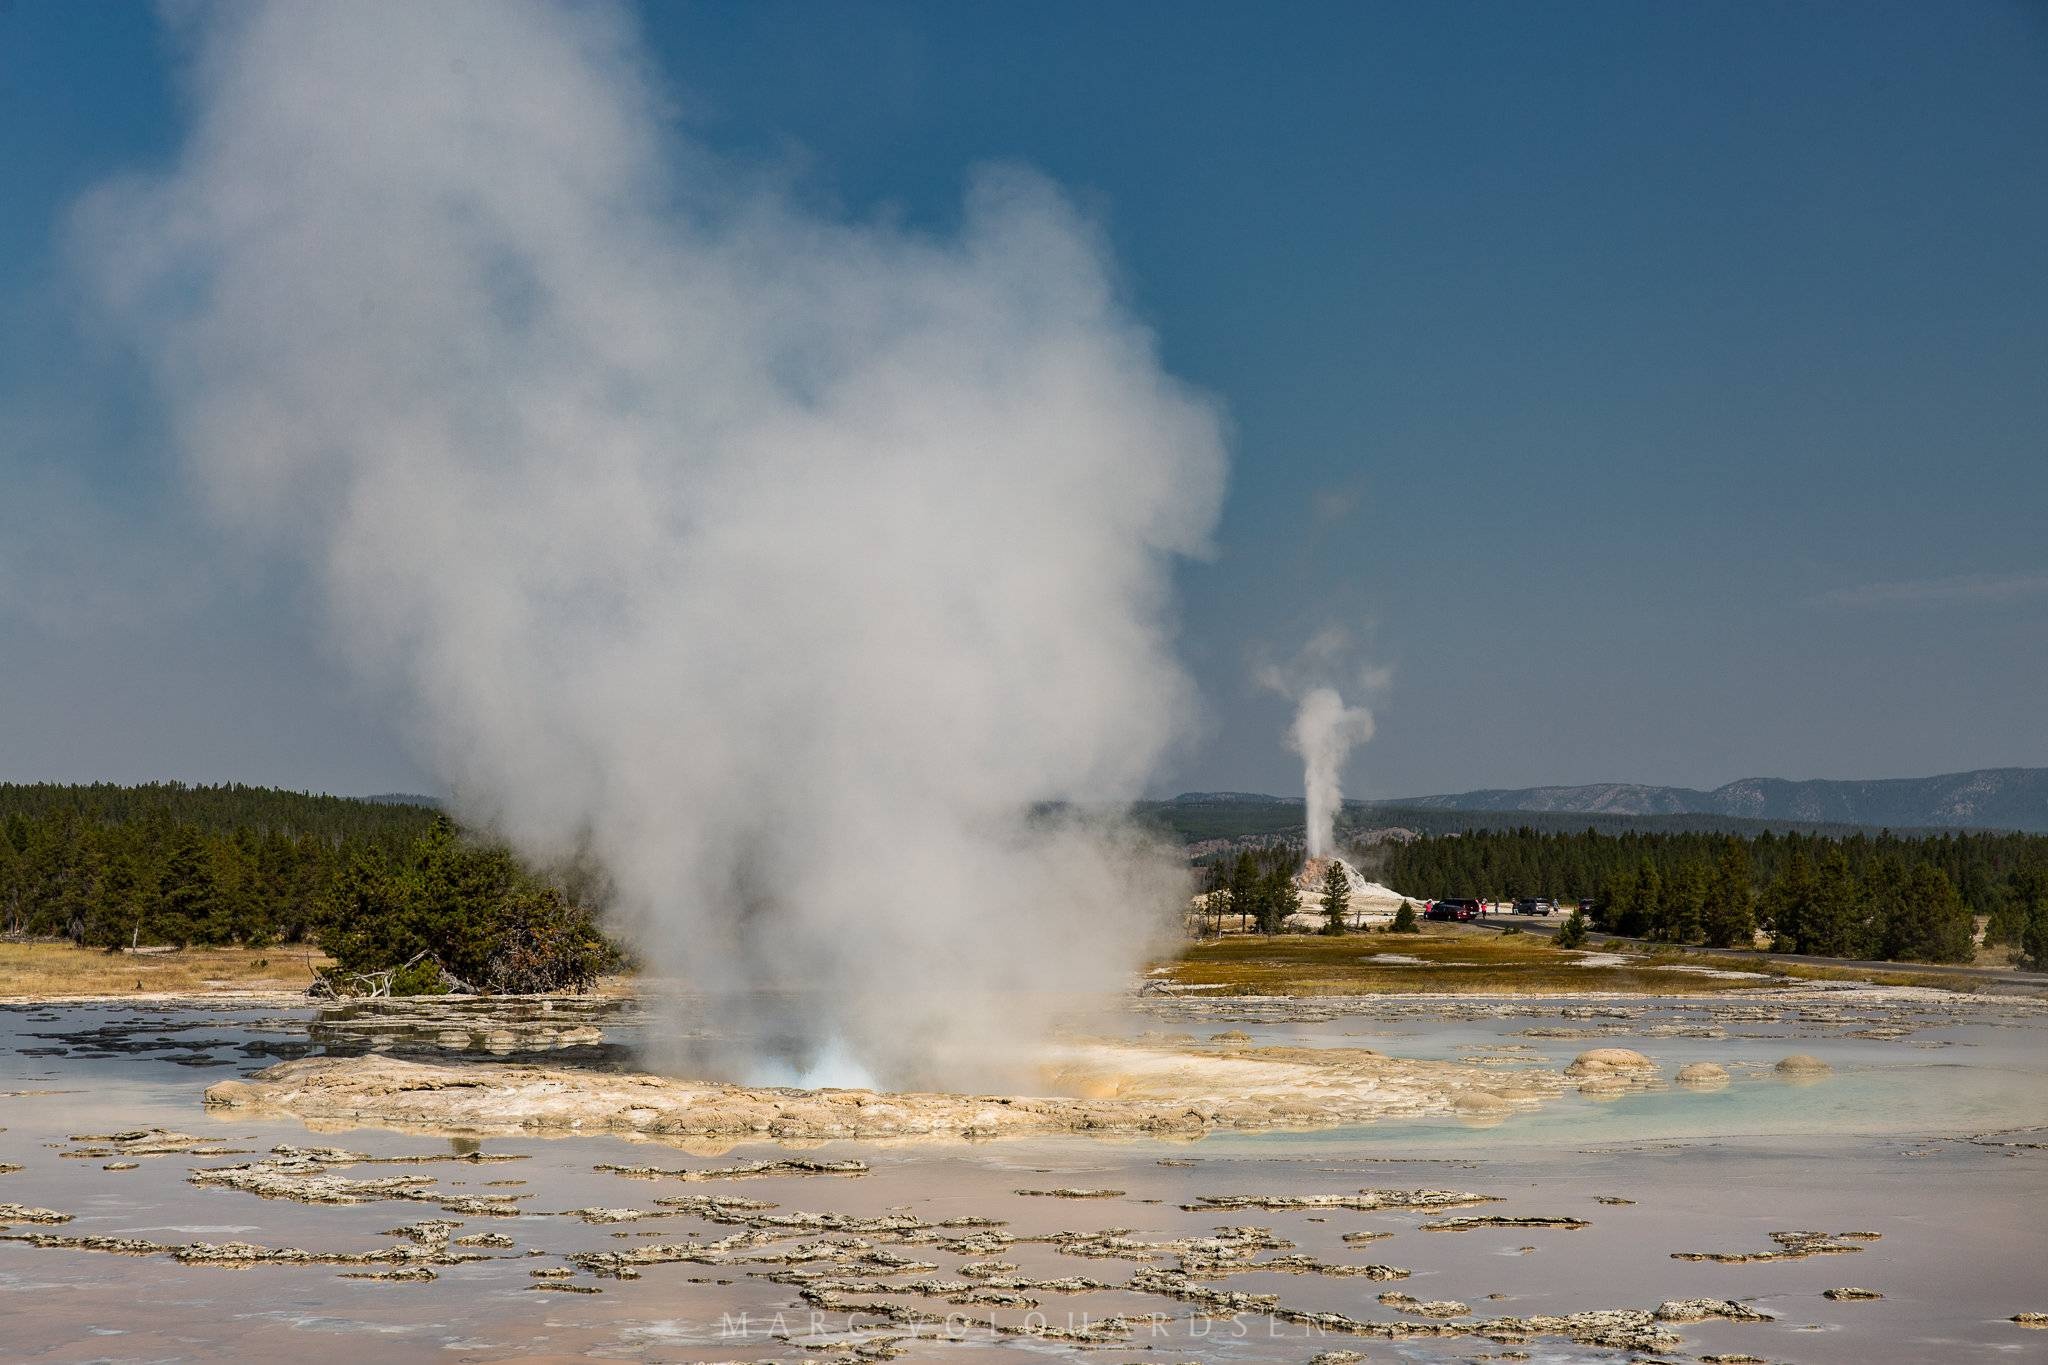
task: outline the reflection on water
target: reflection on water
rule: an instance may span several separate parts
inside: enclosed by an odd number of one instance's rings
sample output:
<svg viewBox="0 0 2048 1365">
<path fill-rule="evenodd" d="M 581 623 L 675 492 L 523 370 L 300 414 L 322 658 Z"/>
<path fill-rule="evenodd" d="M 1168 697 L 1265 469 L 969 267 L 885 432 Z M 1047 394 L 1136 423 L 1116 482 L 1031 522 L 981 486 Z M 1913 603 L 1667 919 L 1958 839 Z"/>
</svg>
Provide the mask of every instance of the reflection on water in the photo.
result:
<svg viewBox="0 0 2048 1365">
<path fill-rule="evenodd" d="M 984 1144 L 815 1143 L 803 1156 L 869 1163 L 865 1177 L 640 1178 L 594 1167 L 698 1169 L 705 1154 L 616 1138 L 440 1140 L 360 1129 L 328 1136 L 288 1121 L 209 1115 L 197 1102 L 204 1084 L 309 1051 L 379 1050 L 626 1066 L 650 1023 L 627 1003 L 357 1010 L 84 1007 L 0 1011 L 0 1164 L 0 1200 L 72 1214 L 63 1225 L 11 1224 L 8 1234 L 131 1239 L 164 1246 L 231 1241 L 354 1254 L 416 1244 L 393 1231 L 446 1217 L 450 1236 L 500 1235 L 421 1282 L 340 1279 L 352 1267 L 269 1265 L 235 1271 L 170 1259 L 0 1242 L 0 1356 L 52 1360 L 484 1360 L 584 1357 L 688 1361 L 833 1359 L 799 1347 L 872 1338 L 879 1323 L 817 1306 L 822 1278 L 865 1281 L 854 1299 L 920 1304 L 936 1321 L 888 1327 L 913 1360 L 973 1350 L 976 1361 L 1073 1358 L 1296 1362 L 1344 1348 L 1382 1360 L 1466 1360 L 1510 1348 L 1469 1337 L 1360 1340 L 1255 1313 L 1207 1318 L 1186 1302 L 1126 1288 L 1135 1272 L 1182 1262 L 1099 1258 L 1063 1251 L 1057 1235 L 1102 1232 L 1154 1244 L 1257 1224 L 1314 1264 L 1398 1266 L 1402 1281 L 1261 1270 L 1199 1277 L 1199 1284 L 1374 1322 L 1423 1321 L 1378 1301 L 1388 1291 L 1463 1303 L 1485 1318 L 1653 1306 L 1670 1299 L 1742 1299 L 1776 1321 L 1684 1324 L 1671 1359 L 1718 1354 L 1839 1362 L 2013 1359 L 2048 1344 L 2006 1319 L 2048 1306 L 2040 1200 L 2048 1188 L 2048 1127 L 2047 1019 L 2030 1005 L 1911 996 L 1766 1002 L 1360 1002 L 1294 1019 L 1280 1006 L 1156 1004 L 1127 1028 L 1247 1032 L 1255 1042 L 1357 1046 L 1512 1069 L 1563 1066 L 1580 1050 L 1618 1044 L 1648 1053 L 1667 1082 L 1686 1063 L 1717 1062 L 1731 1077 L 1718 1091 L 1668 1086 L 1597 1101 L 1573 1095 L 1487 1128 L 1438 1121 L 1177 1142 L 1041 1139 Z M 187 1183 L 192 1170 L 255 1161 L 281 1146 L 341 1145 L 365 1157 L 516 1155 L 521 1162 L 325 1166 L 344 1179 L 423 1178 L 436 1193 L 515 1205 L 518 1216 L 447 1215 L 416 1200 L 314 1205 Z M 1427 1230 L 1430 1214 L 1349 1209 L 1188 1210 L 1206 1196 L 1316 1196 L 1422 1187 L 1497 1196 L 1465 1212 L 1584 1221 L 1590 1226 Z M 756 1260 L 650 1260 L 633 1280 L 592 1277 L 574 1257 L 726 1239 Z M 1881 1233 L 1857 1249 L 1784 1261 L 1682 1261 L 1673 1253 L 1755 1254 L 1783 1230 Z M 157 1128 L 249 1155 L 101 1155 L 108 1137 Z M 1032 1324 L 1057 1329 L 1138 1318 L 1118 1352 L 990 1331 Z M 1630 1354 L 1540 1337 L 1516 1346 L 1540 1361 L 1628 1359 Z M 1819 1084 L 1789 1085 L 1770 1068 L 1794 1051 L 1821 1057 L 1834 1072 Z M 963 1303 L 885 1294 L 908 1279 L 953 1283 Z M 722 1169 L 792 1154 L 768 1143 L 724 1147 Z M 1109 1199 L 1018 1198 L 1017 1189 L 1122 1190 Z M 1829 1301 L 1822 1291 L 1849 1285 L 1883 1293 L 1874 1302 Z M 1095 1287 L 1021 1291 L 989 1285 L 1077 1279 Z"/>
</svg>

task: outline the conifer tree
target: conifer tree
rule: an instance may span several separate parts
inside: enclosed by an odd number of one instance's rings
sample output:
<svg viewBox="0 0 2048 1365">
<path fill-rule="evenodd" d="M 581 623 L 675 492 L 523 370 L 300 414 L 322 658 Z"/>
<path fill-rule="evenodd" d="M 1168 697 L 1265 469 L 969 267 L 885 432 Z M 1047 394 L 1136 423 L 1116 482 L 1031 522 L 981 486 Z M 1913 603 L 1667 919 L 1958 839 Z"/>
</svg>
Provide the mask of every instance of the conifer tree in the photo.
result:
<svg viewBox="0 0 2048 1365">
<path fill-rule="evenodd" d="M 140 926 L 147 913 L 152 896 L 132 850 L 120 849 L 107 856 L 93 908 L 76 939 L 81 945 L 113 949 L 139 942 Z"/>
<path fill-rule="evenodd" d="M 1864 926 L 1859 904 L 1859 887 L 1841 845 L 1833 845 L 1825 854 L 1815 875 L 1814 895 L 1800 937 L 1800 952 L 1825 956 L 1852 957 L 1864 951 Z"/>
<path fill-rule="evenodd" d="M 2048 864 L 2024 866 L 2014 870 L 2010 876 L 2004 899 L 2009 908 L 2008 913 L 2015 925 L 2009 941 L 2019 949 L 2023 961 L 2036 970 L 2048 969 Z"/>
<path fill-rule="evenodd" d="M 2022 962 L 2034 970 L 2048 970 L 2048 910 L 2036 909 L 2028 918 L 2019 943 Z"/>
<path fill-rule="evenodd" d="M 1234 860 L 1227 887 L 1228 909 L 1238 916 L 1240 930 L 1247 929 L 1251 921 L 1258 918 L 1263 884 L 1258 874 L 1257 860 L 1249 850 L 1242 850 Z"/>
<path fill-rule="evenodd" d="M 1747 948 L 1754 946 L 1756 924 L 1750 856 L 1741 840 L 1729 839 L 1725 844 L 1715 867 L 1704 924 L 1704 940 L 1708 946 L 1720 948 L 1738 947 Z"/>
<path fill-rule="evenodd" d="M 1617 905 L 1611 920 L 1613 931 L 1628 937 L 1644 937 L 1661 922 L 1663 902 L 1663 880 L 1654 862 L 1646 857 L 1640 860 L 1633 877 L 1626 887 L 1626 900 Z"/>
<path fill-rule="evenodd" d="M 173 833 L 166 855 L 153 917 L 143 926 L 142 935 L 180 946 L 189 945 L 205 926 L 212 926 L 220 893 L 210 847 L 196 827 L 179 825 Z"/>
<path fill-rule="evenodd" d="M 1350 892 L 1349 878 L 1341 862 L 1333 857 L 1328 862 L 1323 883 L 1323 911 L 1326 921 L 1323 933 L 1340 936 L 1345 930 L 1349 910 Z"/>
<path fill-rule="evenodd" d="M 1997 886 L 1988 889 L 1982 898 L 1990 904 L 1984 942 L 1990 946 L 2019 946 L 2024 937 L 2029 917 L 2027 909 L 2015 896 L 2009 886 Z"/>
<path fill-rule="evenodd" d="M 1894 900 L 1885 929 L 1884 957 L 1892 960 L 1958 963 L 1971 961 L 1975 951 L 1973 918 L 1946 873 L 1930 864 L 1919 864 L 1908 874 L 1900 895 Z"/>
<path fill-rule="evenodd" d="M 22 860 L 19 850 L 10 837 L 11 831 L 0 825 L 0 927 L 12 932 L 18 931 L 21 906 L 20 879 L 22 875 Z"/>
<path fill-rule="evenodd" d="M 1913 905 L 1909 892 L 1907 867 L 1895 853 L 1884 852 L 1858 875 L 1857 916 L 1861 932 L 1857 935 L 1866 955 L 1889 958 L 1921 937 L 1925 928 L 1919 908 Z"/>
<path fill-rule="evenodd" d="M 1708 891 L 1706 870 L 1698 860 L 1689 858 L 1679 864 L 1665 890 L 1659 907 L 1654 936 L 1668 942 L 1693 944 L 1704 937 L 1705 908 Z"/>
<path fill-rule="evenodd" d="M 1765 903 L 1773 938 L 1773 950 L 1780 952 L 1797 952 L 1808 951 L 1805 945 L 1811 941 L 1809 922 L 1813 916 L 1818 890 L 1813 867 L 1803 849 L 1795 846 L 1780 871 L 1767 890 Z"/>
<path fill-rule="evenodd" d="M 1258 929 L 1261 934 L 1275 935 L 1285 932 L 1288 918 L 1299 910 L 1299 895 L 1294 885 L 1290 865 L 1276 861 L 1261 880 L 1260 896 L 1258 908 Z"/>
<path fill-rule="evenodd" d="M 1609 932 L 1620 932 L 1619 925 L 1633 903 L 1635 896 L 1635 868 L 1624 864 L 1611 870 L 1605 876 L 1596 899 L 1594 918 L 1598 927 Z"/>
</svg>

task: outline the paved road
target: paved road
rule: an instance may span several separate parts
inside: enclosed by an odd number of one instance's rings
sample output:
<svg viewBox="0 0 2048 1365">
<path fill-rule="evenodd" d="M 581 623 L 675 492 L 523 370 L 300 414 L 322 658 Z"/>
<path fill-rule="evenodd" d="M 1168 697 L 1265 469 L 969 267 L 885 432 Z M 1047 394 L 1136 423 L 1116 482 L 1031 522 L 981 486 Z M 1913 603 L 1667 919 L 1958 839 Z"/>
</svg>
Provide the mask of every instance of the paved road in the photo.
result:
<svg viewBox="0 0 2048 1365">
<path fill-rule="evenodd" d="M 1968 976 L 1983 980 L 1989 988 L 2014 987 L 2031 993 L 2048 988 L 2048 972 L 2027 971 L 2010 968 L 1892 962 L 1879 960 L 1858 960 L 1733 948 L 1709 950 L 1719 956 L 1752 958 L 1761 969 L 1777 962 L 1796 963 L 1932 977 Z M 1513 927 L 1554 936 L 1569 914 L 1534 917 L 1501 912 L 1472 923 L 1497 930 Z M 1642 947 L 1669 947 L 1646 940 L 1630 939 L 1596 930 L 1600 937 Z"/>
</svg>

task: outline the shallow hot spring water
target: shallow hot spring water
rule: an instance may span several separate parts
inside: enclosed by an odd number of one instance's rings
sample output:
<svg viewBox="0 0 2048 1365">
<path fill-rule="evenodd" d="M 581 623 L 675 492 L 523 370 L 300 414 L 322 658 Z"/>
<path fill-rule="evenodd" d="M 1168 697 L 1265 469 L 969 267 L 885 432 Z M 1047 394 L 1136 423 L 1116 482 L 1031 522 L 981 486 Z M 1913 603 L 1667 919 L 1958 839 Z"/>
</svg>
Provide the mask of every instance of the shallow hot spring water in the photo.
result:
<svg viewBox="0 0 2048 1365">
<path fill-rule="evenodd" d="M 1968 1361 L 2048 1356 L 2048 1335 L 2010 1320 L 2047 1309 L 2048 1014 L 2035 1004 L 1908 992 L 1830 991 L 1718 1000 L 1141 1001 L 1121 1018 L 1127 1034 L 1247 1034 L 1250 1046 L 1368 1047 L 1399 1056 L 1556 1071 L 1589 1047 L 1631 1047 L 1654 1059 L 1663 1084 L 1596 1100 L 1572 1090 L 1526 1113 L 1172 1140 L 1061 1137 L 784 1144 L 405 1134 L 203 1109 L 202 1088 L 289 1057 L 379 1048 L 427 1061 L 501 1053 L 556 1065 L 627 1066 L 654 1030 L 630 1005 L 563 1005 L 535 1032 L 533 1013 L 481 1007 L 422 1026 L 398 1013 L 243 1007 L 82 1005 L 0 1008 L 0 1358 L 51 1361 L 652 1359 L 668 1361 L 912 1359 L 1293 1362 L 1353 1350 L 1373 1360 L 1461 1361 L 1518 1350 L 1537 1361 L 1757 1359 L 1779 1362 Z M 1528 1320 L 1680 1300 L 1732 1301 L 1770 1320 L 1671 1320 L 1655 1349 L 1602 1344 Z M 279 1159 L 276 1147 L 346 1150 L 313 1170 L 349 1181 L 399 1181 L 338 1204 L 269 1196 L 192 1175 Z M 1523 1324 L 1518 1336 L 1363 1334 L 1316 1324 L 1318 1313 L 1370 1324 Z M 222 1266 L 178 1249 L 230 1243 L 370 1261 Z M 1787 1250 L 1773 1232 L 1869 1233 L 1796 1258 L 1734 1259 Z M 1492 1196 L 1445 1208 L 1373 1207 L 1363 1191 Z M 1728 1068 L 1725 1087 L 1699 1091 L 1667 1083 L 1695 1060 Z M 1794 1052 L 1821 1058 L 1832 1073 L 1795 1084 L 1772 1067 Z M 748 1175 L 754 1162 L 819 1162 Z M 1458 1217 L 1546 1222 L 1459 1225 Z M 1324 1195 L 1350 1205 L 1288 1207 Z M 1827 1298 L 1852 1286 L 1883 1298 Z"/>
</svg>

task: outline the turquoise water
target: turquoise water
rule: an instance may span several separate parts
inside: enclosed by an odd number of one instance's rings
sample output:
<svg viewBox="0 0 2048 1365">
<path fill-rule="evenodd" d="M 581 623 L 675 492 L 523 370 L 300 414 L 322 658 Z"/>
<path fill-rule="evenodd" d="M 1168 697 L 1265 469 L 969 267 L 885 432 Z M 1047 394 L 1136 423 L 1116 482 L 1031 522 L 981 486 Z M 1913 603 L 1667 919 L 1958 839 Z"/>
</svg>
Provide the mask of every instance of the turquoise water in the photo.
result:
<svg viewBox="0 0 2048 1365">
<path fill-rule="evenodd" d="M 1122 1228 L 1143 1239 L 1204 1235 L 1221 1225 L 1261 1225 L 1327 1263 L 1385 1262 L 1411 1271 L 1400 1283 L 1254 1272 L 1211 1282 L 1301 1307 L 1391 1321 L 1382 1290 L 1464 1301 L 1480 1316 L 1653 1306 L 1667 1298 L 1743 1298 L 1777 1321 L 1686 1325 L 1674 1360 L 1725 1351 L 1814 1364 L 2012 1359 L 2048 1353 L 2048 1337 L 2006 1322 L 2012 1313 L 2048 1309 L 2048 1240 L 2037 1212 L 2048 1189 L 2048 1156 L 2023 1129 L 2048 1125 L 2048 1019 L 2030 1006 L 1909 996 L 1887 1003 L 1520 1002 L 1510 1006 L 1389 1001 L 1310 1021 L 1167 1008 L 1132 1018 L 1129 1027 L 1249 1031 L 1260 1041 L 1359 1046 L 1419 1057 L 1509 1056 L 1554 1069 L 1588 1046 L 1620 1045 L 1645 1051 L 1666 1078 L 1687 1061 L 1717 1060 L 1735 1074 L 1724 1091 L 1655 1090 L 1598 1102 L 1573 1095 L 1490 1128 L 1435 1121 L 1170 1143 L 1069 1138 L 981 1144 L 819 1144 L 804 1154 L 869 1161 L 873 1174 L 857 1179 L 770 1178 L 727 1187 L 632 1181 L 592 1169 L 601 1164 L 705 1165 L 712 1152 L 600 1138 L 450 1142 L 365 1129 L 318 1134 L 291 1120 L 209 1115 L 197 1102 L 203 1085 L 311 1047 L 308 1009 L 0 1009 L 0 1137 L 0 1199 L 74 1214 L 61 1233 L 365 1250 L 391 1245 L 390 1228 L 442 1214 L 414 1201 L 316 1207 L 187 1183 L 192 1169 L 252 1158 L 144 1157 L 128 1172 L 64 1154 L 73 1136 L 157 1125 L 260 1153 L 279 1143 L 342 1145 L 367 1154 L 420 1156 L 478 1147 L 524 1159 L 500 1165 L 349 1166 L 351 1178 L 425 1172 L 451 1193 L 483 1193 L 486 1180 L 520 1179 L 521 1217 L 464 1220 L 464 1231 L 504 1231 L 517 1245 L 420 1285 L 341 1280 L 332 1266 L 219 1269 L 0 1241 L 0 1358 L 59 1361 L 264 1360 L 816 1359 L 772 1335 L 813 1326 L 795 1289 L 734 1268 L 666 1263 L 590 1296 L 534 1291 L 530 1269 L 564 1266 L 567 1254 L 729 1232 L 682 1216 L 616 1226 L 587 1223 L 569 1211 L 590 1206 L 643 1208 L 675 1192 L 741 1194 L 792 1209 L 1002 1218 L 1015 1236 Z M 1349 1346 L 1377 1360 L 1462 1361 L 1505 1348 L 1473 1337 L 1395 1342 L 1322 1337 L 1255 1315 L 1208 1321 L 1171 1300 L 1118 1289 L 1044 1298 L 1045 1315 L 1166 1312 L 1170 1320 L 1108 1353 L 989 1334 L 984 1307 L 907 1345 L 909 1359 L 1293 1362 Z M 1584 1219 L 1590 1227 L 1432 1232 L 1418 1213 L 1182 1209 L 1205 1196 L 1314 1195 L 1421 1186 L 1497 1196 L 1471 1212 Z M 1763 1252 L 1773 1230 L 1879 1231 L 1857 1252 L 1772 1264 L 1675 1261 L 1673 1252 Z M 1121 1285 L 1136 1263 L 1082 1259 L 1027 1241 L 1001 1253 L 1029 1276 L 1086 1275 Z M 1823 1057 L 1835 1073 L 1817 1084 L 1791 1085 L 1769 1068 L 1793 1051 Z M 1621 1360 L 1622 1354 L 1541 1338 L 1525 1346 L 1537 1361 Z M 1054 1185 L 1114 1187 L 1121 1197 L 1081 1202 L 1016 1197 L 1014 1190 Z M 1877 1303 L 1830 1302 L 1821 1291 L 1848 1284 L 1882 1291 Z M 952 1276 L 972 1257 L 902 1246 Z M 740 1144 L 716 1163 L 789 1154 L 768 1144 Z M 811 1343 L 846 1336 L 845 1319 L 826 1317 Z M 1564 1028 L 1611 1031 L 1597 1039 L 1531 1036 Z M 612 1049 L 636 1027 L 624 1017 L 607 1028 Z M 1389 1235 L 1347 1245 L 1346 1231 Z"/>
</svg>

